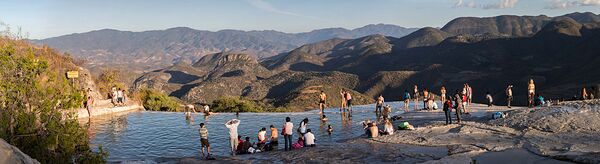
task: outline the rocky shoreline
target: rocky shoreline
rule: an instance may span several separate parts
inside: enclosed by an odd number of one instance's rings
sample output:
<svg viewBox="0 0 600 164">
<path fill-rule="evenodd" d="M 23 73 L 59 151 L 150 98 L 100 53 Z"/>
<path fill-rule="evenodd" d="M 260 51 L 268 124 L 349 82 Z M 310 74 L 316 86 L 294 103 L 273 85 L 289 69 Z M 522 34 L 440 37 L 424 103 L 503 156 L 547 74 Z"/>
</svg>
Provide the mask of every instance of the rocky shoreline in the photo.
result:
<svg viewBox="0 0 600 164">
<path fill-rule="evenodd" d="M 461 163 L 480 162 L 493 163 L 503 162 L 554 163 L 600 163 L 600 117 L 600 100 L 596 100 L 565 102 L 558 106 L 531 108 L 515 108 L 509 109 L 503 106 L 488 107 L 480 104 L 473 104 L 470 116 L 466 116 L 460 124 L 445 125 L 443 112 L 439 111 L 430 112 L 416 111 L 402 114 L 402 121 L 408 121 L 417 128 L 411 131 L 397 131 L 394 135 L 384 136 L 375 139 L 357 138 L 344 141 L 334 145 L 327 145 L 288 152 L 278 151 L 232 157 L 223 157 L 212 163 L 330 163 L 334 162 L 355 163 L 388 163 L 392 162 L 413 163 Z M 179 163 L 199 163 L 208 162 L 193 158 L 179 159 Z M 491 114 L 499 111 L 506 113 L 508 117 L 492 120 Z M 400 124 L 399 120 L 393 124 Z"/>
</svg>

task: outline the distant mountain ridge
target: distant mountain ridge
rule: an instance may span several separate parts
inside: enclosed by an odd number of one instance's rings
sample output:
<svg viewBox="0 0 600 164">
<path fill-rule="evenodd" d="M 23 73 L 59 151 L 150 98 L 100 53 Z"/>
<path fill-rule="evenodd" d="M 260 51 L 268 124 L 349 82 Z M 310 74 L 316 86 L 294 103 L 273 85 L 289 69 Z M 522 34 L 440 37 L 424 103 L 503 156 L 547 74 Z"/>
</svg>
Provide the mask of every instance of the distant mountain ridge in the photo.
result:
<svg viewBox="0 0 600 164">
<path fill-rule="evenodd" d="M 108 66 L 115 67 L 125 66 L 140 73 L 144 71 L 162 68 L 181 61 L 196 61 L 205 55 L 225 51 L 245 53 L 258 58 L 270 57 L 290 50 L 302 45 L 334 38 L 340 38 L 351 39 L 376 34 L 399 37 L 406 35 L 418 29 L 415 28 L 406 28 L 394 25 L 384 24 L 374 24 L 350 30 L 342 28 L 329 28 L 300 33 L 286 33 L 272 30 L 256 31 L 222 30 L 214 32 L 183 27 L 179 27 L 162 30 L 157 30 L 138 32 L 122 31 L 110 29 L 97 30 L 84 33 L 78 33 L 39 40 L 32 40 L 36 43 L 48 45 L 69 53 L 76 57 L 88 60 L 88 67 Z"/>
<path fill-rule="evenodd" d="M 492 17 L 462 17 L 454 19 L 441 28 L 442 31 L 458 35 L 461 34 L 466 34 L 470 35 L 479 34 L 506 35 L 517 37 L 521 37 L 532 36 L 544 27 L 549 22 L 556 19 L 567 17 L 583 24 L 587 23 L 600 22 L 600 15 L 589 12 L 580 13 L 578 12 L 572 13 L 555 17 L 549 17 L 544 15 L 536 16 L 526 16 L 504 15 Z"/>
</svg>

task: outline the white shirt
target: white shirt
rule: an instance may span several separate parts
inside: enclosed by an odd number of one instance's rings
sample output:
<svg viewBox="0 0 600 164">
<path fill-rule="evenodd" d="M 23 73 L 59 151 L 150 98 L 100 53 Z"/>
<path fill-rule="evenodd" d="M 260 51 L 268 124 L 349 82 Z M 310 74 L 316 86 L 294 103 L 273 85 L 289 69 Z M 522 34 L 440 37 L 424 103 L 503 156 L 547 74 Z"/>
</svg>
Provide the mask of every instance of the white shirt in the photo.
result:
<svg viewBox="0 0 600 164">
<path fill-rule="evenodd" d="M 493 99 L 491 95 L 489 94 L 487 94 L 486 97 L 487 98 L 489 102 L 493 102 Z"/>
<path fill-rule="evenodd" d="M 306 133 L 307 125 L 305 122 L 301 122 L 300 127 L 300 132 L 302 133 Z"/>
<path fill-rule="evenodd" d="M 123 96 L 123 91 L 119 90 L 118 92 L 117 90 L 117 96 L 118 98 L 122 98 Z"/>
<path fill-rule="evenodd" d="M 206 105 L 204 107 L 204 112 L 209 112 L 209 107 L 210 106 Z"/>
<path fill-rule="evenodd" d="M 266 140 L 266 131 L 260 131 L 258 134 L 259 141 L 263 141 Z"/>
<path fill-rule="evenodd" d="M 237 121 L 232 121 L 236 123 L 228 124 L 226 122 L 225 126 L 231 131 L 229 131 L 230 137 L 232 139 L 237 139 L 238 135 L 237 130 L 237 128 L 241 121 L 239 120 L 233 119 Z"/>
<path fill-rule="evenodd" d="M 306 133 L 304 136 L 306 145 L 311 145 L 315 144 L 315 138 L 314 134 L 313 134 L 310 132 Z"/>
<path fill-rule="evenodd" d="M 392 135 L 394 132 L 393 125 L 386 125 L 388 124 L 384 125 L 384 131 L 389 133 L 389 135 Z"/>
<path fill-rule="evenodd" d="M 284 123 L 284 130 L 285 128 L 284 134 L 291 135 L 293 134 L 293 123 L 289 122 L 285 122 L 287 123 Z"/>
</svg>

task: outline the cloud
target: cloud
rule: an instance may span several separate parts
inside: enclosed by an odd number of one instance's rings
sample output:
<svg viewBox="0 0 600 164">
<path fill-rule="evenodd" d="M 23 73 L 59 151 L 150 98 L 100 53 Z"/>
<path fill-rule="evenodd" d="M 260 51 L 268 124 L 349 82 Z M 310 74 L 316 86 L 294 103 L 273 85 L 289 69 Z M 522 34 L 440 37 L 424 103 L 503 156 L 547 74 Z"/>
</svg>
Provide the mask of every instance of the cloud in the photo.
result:
<svg viewBox="0 0 600 164">
<path fill-rule="evenodd" d="M 581 0 L 573 1 L 559 0 L 555 0 L 551 5 L 546 8 L 553 9 L 561 9 L 574 7 L 579 6 L 600 6 L 600 0 Z"/>
<path fill-rule="evenodd" d="M 285 15 L 300 17 L 318 20 L 323 20 L 323 19 L 311 16 L 303 15 L 296 13 L 282 10 L 277 8 L 268 2 L 267 2 L 263 0 L 245 0 L 249 3 L 256 8 L 257 8 L 264 11 L 278 14 Z"/>
<path fill-rule="evenodd" d="M 474 2 L 474 0 L 467 2 L 466 2 L 463 0 L 458 0 L 457 3 L 455 3 L 454 7 L 458 8 L 463 7 L 472 8 L 491 9 L 500 9 L 513 8 L 518 2 L 518 0 L 498 0 L 500 1 L 496 3 L 486 4 L 478 4 Z"/>
</svg>

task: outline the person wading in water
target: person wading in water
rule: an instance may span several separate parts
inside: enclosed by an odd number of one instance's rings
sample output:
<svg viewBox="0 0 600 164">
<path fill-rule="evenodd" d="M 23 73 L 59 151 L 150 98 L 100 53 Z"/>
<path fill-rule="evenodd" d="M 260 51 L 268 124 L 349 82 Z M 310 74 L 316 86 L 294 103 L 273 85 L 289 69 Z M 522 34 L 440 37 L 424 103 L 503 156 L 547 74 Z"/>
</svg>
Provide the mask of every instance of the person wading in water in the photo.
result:
<svg viewBox="0 0 600 164">
<path fill-rule="evenodd" d="M 340 111 L 341 112 L 346 110 L 346 101 L 345 96 L 346 98 L 346 92 L 342 90 L 344 89 L 340 89 L 341 106 Z"/>
<path fill-rule="evenodd" d="M 321 91 L 319 97 L 319 103 L 320 113 L 321 115 L 324 111 L 324 108 L 326 108 L 326 103 L 327 95 L 323 92 L 325 91 Z"/>
</svg>

